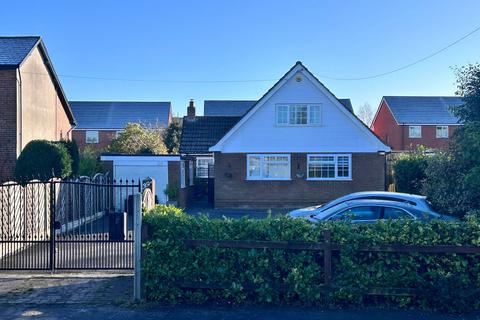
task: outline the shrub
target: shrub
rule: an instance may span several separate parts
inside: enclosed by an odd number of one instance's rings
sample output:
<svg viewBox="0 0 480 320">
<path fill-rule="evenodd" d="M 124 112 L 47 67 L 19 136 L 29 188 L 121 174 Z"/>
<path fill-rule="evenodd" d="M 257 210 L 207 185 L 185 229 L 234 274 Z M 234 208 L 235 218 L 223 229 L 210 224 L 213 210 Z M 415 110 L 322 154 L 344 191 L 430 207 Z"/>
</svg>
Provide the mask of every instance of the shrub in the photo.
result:
<svg viewBox="0 0 480 320">
<path fill-rule="evenodd" d="M 139 123 L 129 123 L 121 134 L 111 142 L 107 151 L 112 152 L 126 154 L 167 154 L 167 149 L 163 142 L 163 129 L 159 127 L 146 127 Z"/>
<path fill-rule="evenodd" d="M 79 169 L 79 176 L 86 176 L 93 177 L 97 173 L 102 171 L 101 166 L 97 152 L 91 147 L 86 147 L 83 151 L 80 156 Z"/>
<path fill-rule="evenodd" d="M 143 264 L 143 271 L 146 277 L 148 299 L 172 303 L 184 302 L 189 303 L 217 302 L 235 303 L 248 302 L 259 303 L 325 305 L 332 303 L 338 305 L 367 305 L 380 302 L 406 307 L 415 306 L 452 311 L 463 311 L 480 308 L 477 291 L 480 286 L 480 257 L 476 255 L 409 254 L 355 252 L 359 245 L 371 245 L 384 243 L 434 245 L 446 244 L 465 245 L 480 245 L 480 223 L 473 214 L 465 223 L 435 221 L 428 223 L 388 221 L 370 225 L 328 222 L 314 225 L 300 219 L 293 219 L 283 216 L 261 220 L 247 219 L 233 220 L 229 219 L 215 220 L 204 217 L 197 218 L 185 214 L 178 208 L 167 206 L 159 206 L 145 215 L 144 221 L 149 227 L 150 238 L 144 245 L 146 254 Z M 279 249 L 258 249 L 188 248 L 183 245 L 183 239 L 293 241 L 319 242 L 325 229 L 332 230 L 332 242 L 344 245 L 342 251 L 333 257 L 334 286 L 331 292 L 322 290 L 323 274 L 323 259 L 321 253 L 306 251 L 290 251 Z M 417 288 L 421 293 L 419 297 L 401 296 L 368 296 L 368 292 L 382 287 L 393 288 Z M 180 280 L 187 283 L 198 282 L 208 285 L 223 284 L 227 288 L 217 289 L 181 289 L 176 285 Z M 257 286 L 253 291 L 246 290 L 248 284 Z"/>
<path fill-rule="evenodd" d="M 73 176 L 77 176 L 79 171 L 79 166 L 80 158 L 78 146 L 75 140 L 61 140 L 59 143 L 63 144 L 66 148 L 72 160 L 72 166 L 71 164 L 72 170 L 72 174 Z"/>
<path fill-rule="evenodd" d="M 17 160 L 14 172 L 15 179 L 20 182 L 27 182 L 33 179 L 38 179 L 44 181 L 48 180 L 53 177 L 66 178 L 72 174 L 72 160 L 66 147 L 62 144 L 51 142 L 44 140 L 33 140 L 26 145 Z"/>
<path fill-rule="evenodd" d="M 395 186 L 397 192 L 402 192 L 414 194 L 421 193 L 422 183 L 425 178 L 425 170 L 427 163 L 426 157 L 423 153 L 422 149 L 405 154 L 395 162 L 393 166 Z"/>
</svg>

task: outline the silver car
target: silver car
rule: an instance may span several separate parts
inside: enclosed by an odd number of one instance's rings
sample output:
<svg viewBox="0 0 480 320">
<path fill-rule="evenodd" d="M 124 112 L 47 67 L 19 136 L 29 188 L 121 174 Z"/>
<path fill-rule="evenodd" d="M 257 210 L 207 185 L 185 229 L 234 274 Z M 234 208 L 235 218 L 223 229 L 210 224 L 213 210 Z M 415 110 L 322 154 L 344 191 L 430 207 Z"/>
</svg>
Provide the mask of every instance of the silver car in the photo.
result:
<svg viewBox="0 0 480 320">
<path fill-rule="evenodd" d="M 369 200 L 367 199 L 376 200 L 384 200 L 410 204 L 418 210 L 428 212 L 433 211 L 425 196 L 403 193 L 379 191 L 369 191 L 367 192 L 358 192 L 346 195 L 321 205 L 304 208 L 291 211 L 288 215 L 294 218 L 301 218 L 299 217 L 307 218 L 316 215 L 337 205 L 352 200 L 362 200 L 360 199 Z"/>
<path fill-rule="evenodd" d="M 379 220 L 412 220 L 427 221 L 435 219 L 450 221 L 456 220 L 455 218 L 439 214 L 430 210 L 428 211 L 421 210 L 408 203 L 395 201 L 381 200 L 362 199 L 360 200 L 351 200 L 340 203 L 315 215 L 311 215 L 306 218 L 311 222 L 322 221 L 349 221 L 353 223 L 373 223 Z"/>
</svg>

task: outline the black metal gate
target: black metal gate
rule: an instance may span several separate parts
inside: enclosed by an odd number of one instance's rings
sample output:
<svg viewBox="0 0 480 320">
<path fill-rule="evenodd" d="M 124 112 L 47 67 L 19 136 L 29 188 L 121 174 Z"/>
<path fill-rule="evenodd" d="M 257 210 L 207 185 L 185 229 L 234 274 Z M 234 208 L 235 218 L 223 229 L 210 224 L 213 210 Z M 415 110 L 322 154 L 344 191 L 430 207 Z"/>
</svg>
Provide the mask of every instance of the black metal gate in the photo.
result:
<svg viewBox="0 0 480 320">
<path fill-rule="evenodd" d="M 0 270 L 44 270 L 67 269 L 133 269 L 133 194 L 140 192 L 140 181 L 109 181 L 101 175 L 93 179 L 86 179 L 71 181 L 52 181 L 46 182 L 32 181 L 24 185 L 16 183 L 8 183 L 0 186 Z"/>
</svg>

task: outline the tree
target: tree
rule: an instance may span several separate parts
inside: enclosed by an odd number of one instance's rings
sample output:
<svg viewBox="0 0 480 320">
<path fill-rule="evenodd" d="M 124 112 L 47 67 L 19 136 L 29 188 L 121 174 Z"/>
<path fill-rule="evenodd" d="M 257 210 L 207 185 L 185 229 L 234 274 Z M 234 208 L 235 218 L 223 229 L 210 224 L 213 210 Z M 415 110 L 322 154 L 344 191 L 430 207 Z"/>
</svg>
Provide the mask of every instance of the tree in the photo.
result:
<svg viewBox="0 0 480 320">
<path fill-rule="evenodd" d="M 109 152 L 128 154 L 167 154 L 167 149 L 163 142 L 163 129 L 157 126 L 151 127 L 147 127 L 143 126 L 139 123 L 129 123 L 121 134 L 111 142 L 108 148 Z"/>
<path fill-rule="evenodd" d="M 357 114 L 358 118 L 368 126 L 372 123 L 374 115 L 373 110 L 369 103 L 367 102 L 366 102 L 358 108 Z"/>
<path fill-rule="evenodd" d="M 170 124 L 166 130 L 164 131 L 163 140 L 166 147 L 168 151 L 168 153 L 173 153 L 175 154 L 179 152 L 180 140 L 182 128 L 181 122 L 178 120 L 174 119 Z"/>
<path fill-rule="evenodd" d="M 25 146 L 17 160 L 14 172 L 14 176 L 16 181 L 25 183 L 33 179 L 38 179 L 44 181 L 46 181 L 53 177 L 64 178 L 69 177 L 72 173 L 72 159 L 67 149 L 64 144 L 42 140 L 32 140 Z"/>
<path fill-rule="evenodd" d="M 79 176 L 86 176 L 93 177 L 97 173 L 101 172 L 101 165 L 98 154 L 93 148 L 88 146 L 83 151 L 80 155 L 79 168 Z"/>
<path fill-rule="evenodd" d="M 457 95 L 461 96 L 465 103 L 452 109 L 452 111 L 464 125 L 455 131 L 454 137 L 448 149 L 428 160 L 425 182 L 423 188 L 424 192 L 431 200 L 436 208 L 450 214 L 462 216 L 468 212 L 480 209 L 480 64 L 474 64 L 456 69 L 457 83 Z"/>
</svg>

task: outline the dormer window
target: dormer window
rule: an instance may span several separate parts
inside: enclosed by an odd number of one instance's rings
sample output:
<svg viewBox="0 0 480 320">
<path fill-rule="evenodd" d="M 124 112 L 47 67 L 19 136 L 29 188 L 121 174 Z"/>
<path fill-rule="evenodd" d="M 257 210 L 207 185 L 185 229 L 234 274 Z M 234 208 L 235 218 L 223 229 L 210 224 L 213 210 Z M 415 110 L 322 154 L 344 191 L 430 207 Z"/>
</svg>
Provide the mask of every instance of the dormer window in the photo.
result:
<svg viewBox="0 0 480 320">
<path fill-rule="evenodd" d="M 280 126 L 296 126 L 317 125 L 321 124 L 321 105 L 294 104 L 276 105 L 276 124 Z"/>
</svg>

